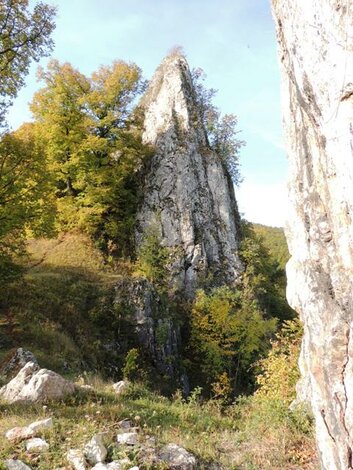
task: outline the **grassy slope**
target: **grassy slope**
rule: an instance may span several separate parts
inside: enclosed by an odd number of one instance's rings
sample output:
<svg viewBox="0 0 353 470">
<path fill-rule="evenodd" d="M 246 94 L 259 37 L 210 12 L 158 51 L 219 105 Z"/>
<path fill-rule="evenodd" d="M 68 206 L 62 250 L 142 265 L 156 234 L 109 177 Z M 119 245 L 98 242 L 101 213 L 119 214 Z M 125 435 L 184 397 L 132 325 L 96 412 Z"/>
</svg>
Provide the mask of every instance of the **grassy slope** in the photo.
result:
<svg viewBox="0 0 353 470">
<path fill-rule="evenodd" d="M 119 277 L 105 266 L 102 256 L 87 238 L 78 234 L 64 234 L 56 240 L 37 240 L 28 242 L 28 257 L 24 262 L 26 270 L 24 276 L 9 286 L 3 297 L 0 315 L 0 328 L 1 352 L 3 357 L 11 348 L 20 346 L 30 349 L 38 358 L 42 365 L 63 372 L 68 369 L 76 372 L 85 367 L 92 368 L 98 366 L 96 357 L 99 349 L 103 353 L 100 343 L 112 341 L 114 337 L 109 337 L 110 328 L 103 328 L 102 323 L 111 321 L 114 313 L 105 308 L 105 302 L 109 303 L 109 299 L 114 281 Z"/>
<path fill-rule="evenodd" d="M 273 227 L 254 223 L 252 225 L 257 235 L 261 236 L 264 244 L 267 249 L 272 257 L 277 260 L 278 264 L 283 270 L 289 258 L 288 248 L 283 228 Z"/>
<path fill-rule="evenodd" d="M 251 470 L 258 469 L 269 470 L 292 469 L 313 470 L 318 468 L 312 439 L 309 432 L 305 433 L 299 428 L 296 416 L 291 414 L 278 403 L 268 403 L 254 407 L 249 401 L 240 405 L 235 405 L 222 412 L 220 404 L 214 401 L 200 404 L 195 396 L 184 402 L 179 396 L 171 400 L 151 393 L 139 385 L 133 386 L 126 396 L 116 397 L 108 385 L 96 385 L 96 391 L 82 393 L 62 403 L 49 404 L 45 409 L 41 405 L 23 406 L 10 406 L 0 405 L 0 434 L 17 425 L 25 425 L 37 419 L 52 416 L 55 424 L 53 429 L 47 431 L 44 435 L 50 445 L 50 451 L 40 457 L 26 453 L 23 444 L 13 445 L 4 440 L 0 441 L 0 458 L 19 458 L 38 470 L 45 470 L 66 465 L 65 455 L 70 448 L 82 448 L 96 432 L 106 431 L 110 458 L 123 458 L 126 454 L 123 449 L 116 448 L 113 444 L 119 421 L 125 418 L 133 419 L 139 428 L 141 442 L 148 436 L 155 436 L 158 446 L 171 442 L 181 445 L 196 455 L 200 462 L 198 469 L 207 468 L 205 463 L 213 461 L 221 464 L 225 470 Z M 126 453 L 137 464 L 138 455 L 131 451 Z"/>
<path fill-rule="evenodd" d="M 95 383 L 95 392 L 82 394 L 63 403 L 50 404 L 45 410 L 42 406 L 9 406 L 0 403 L 0 436 L 11 427 L 27 424 L 41 417 L 52 415 L 55 419 L 55 427 L 46 436 L 51 446 L 49 452 L 38 459 L 36 455 L 30 456 L 24 452 L 23 445 L 9 445 L 4 439 L 0 439 L 0 458 L 19 457 L 38 470 L 44 470 L 65 465 L 65 454 L 68 449 L 83 445 L 94 433 L 106 430 L 112 438 L 120 419 L 137 417 L 142 434 L 155 435 L 159 443 L 176 442 L 193 452 L 204 461 L 214 460 L 223 464 L 225 469 L 297 469 L 310 470 L 318 468 L 310 431 L 303 428 L 296 418 L 282 404 L 273 402 L 257 403 L 250 399 L 243 403 L 222 409 L 221 403 L 215 401 L 199 404 L 195 396 L 186 402 L 179 397 L 170 400 L 147 391 L 143 386 L 136 385 L 126 398 L 116 398 L 107 385 Z M 116 279 L 128 271 L 128 266 L 122 266 L 113 272 L 105 266 L 102 258 L 89 241 L 81 235 L 68 234 L 56 240 L 40 240 L 29 242 L 28 249 L 27 271 L 23 281 L 17 281 L 7 293 L 7 306 L 14 313 L 12 323 L 8 321 L 8 315 L 0 317 L 2 348 L 2 354 L 15 346 L 25 346 L 37 354 L 40 364 L 75 378 L 82 367 L 82 361 L 90 362 L 94 369 L 96 354 L 100 351 L 99 342 L 107 332 L 106 326 L 113 319 L 104 307 L 104 301 Z M 110 447 L 110 455 L 121 458 L 116 448 Z M 64 362 L 69 362 L 71 369 L 65 372 Z M 283 241 L 280 235 L 276 230 L 276 236 Z"/>
</svg>

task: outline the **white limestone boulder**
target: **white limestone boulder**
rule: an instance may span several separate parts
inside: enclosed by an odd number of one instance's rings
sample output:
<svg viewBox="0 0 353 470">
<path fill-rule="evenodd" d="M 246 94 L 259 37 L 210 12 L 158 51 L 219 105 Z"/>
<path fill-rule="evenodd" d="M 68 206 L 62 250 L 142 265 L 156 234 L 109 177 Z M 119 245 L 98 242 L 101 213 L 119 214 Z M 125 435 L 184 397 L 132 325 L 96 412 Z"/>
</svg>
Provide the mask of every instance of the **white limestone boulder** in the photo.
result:
<svg viewBox="0 0 353 470">
<path fill-rule="evenodd" d="M 74 384 L 68 381 L 55 372 L 45 369 L 39 369 L 38 365 L 32 362 L 28 362 L 15 377 L 6 385 L 0 389 L 0 397 L 8 403 L 27 402 L 39 402 L 62 398 L 75 392 L 76 388 Z"/>
<path fill-rule="evenodd" d="M 34 422 L 27 426 L 23 427 L 16 427 L 9 430 L 5 433 L 5 437 L 10 441 L 15 442 L 22 441 L 22 440 L 37 436 L 41 432 L 52 427 L 53 425 L 53 418 L 46 418 L 48 419 L 41 420 Z"/>
<path fill-rule="evenodd" d="M 31 468 L 22 462 L 23 461 L 12 459 L 7 459 L 9 460 L 5 460 L 4 465 L 6 470 L 31 470 Z"/>
<path fill-rule="evenodd" d="M 131 432 L 127 432 L 118 434 L 117 436 L 117 440 L 118 444 L 133 446 L 138 444 L 138 436 L 137 432 L 133 431 Z"/>
<path fill-rule="evenodd" d="M 87 466 L 86 460 L 84 455 L 82 451 L 78 449 L 70 449 L 67 454 L 67 459 L 70 464 L 73 468 L 75 470 L 86 470 Z"/>
<path fill-rule="evenodd" d="M 44 440 L 40 438 L 33 438 L 26 441 L 25 445 L 26 449 L 28 452 L 39 453 L 49 450 L 49 444 Z"/>
<path fill-rule="evenodd" d="M 103 440 L 104 434 L 100 433 L 93 436 L 91 440 L 87 443 L 84 449 L 84 454 L 89 463 L 93 465 L 104 462 L 106 458 L 107 454 L 107 450 L 104 445 Z"/>
<path fill-rule="evenodd" d="M 163 447 L 159 453 L 159 457 L 160 461 L 164 462 L 168 465 L 168 469 L 173 470 L 195 470 L 197 467 L 197 462 L 195 456 L 182 447 L 176 444 L 171 443 Z"/>
<path fill-rule="evenodd" d="M 121 380 L 116 383 L 113 384 L 113 388 L 115 392 L 117 395 L 121 395 L 125 393 L 128 387 L 129 383 L 129 382 L 125 380 Z"/>
</svg>

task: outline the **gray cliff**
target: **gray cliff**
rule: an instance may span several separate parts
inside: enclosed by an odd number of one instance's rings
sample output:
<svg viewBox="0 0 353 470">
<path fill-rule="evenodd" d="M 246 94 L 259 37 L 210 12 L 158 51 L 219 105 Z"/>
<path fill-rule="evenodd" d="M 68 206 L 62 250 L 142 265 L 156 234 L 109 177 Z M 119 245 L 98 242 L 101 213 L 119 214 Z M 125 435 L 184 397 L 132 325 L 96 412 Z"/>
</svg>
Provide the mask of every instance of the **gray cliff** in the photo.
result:
<svg viewBox="0 0 353 470">
<path fill-rule="evenodd" d="M 198 106 L 190 72 L 186 59 L 178 53 L 167 57 L 158 68 L 153 77 L 141 104 L 144 111 L 144 142 L 153 146 L 154 154 L 145 178 L 144 196 L 137 218 L 136 240 L 138 247 L 143 241 L 146 233 L 152 227 L 158 231 L 161 245 L 169 248 L 172 255 L 172 260 L 169 267 L 170 279 L 170 287 L 188 297 L 192 297 L 201 280 L 211 276 L 217 284 L 233 284 L 237 279 L 241 271 L 241 264 L 238 257 L 238 214 L 232 182 L 219 156 L 210 149 Z"/>
<path fill-rule="evenodd" d="M 287 236 L 292 257 L 288 265 L 288 299 L 292 307 L 299 312 L 304 323 L 304 334 L 300 363 L 303 378 L 298 387 L 300 398 L 309 400 L 316 420 L 316 434 L 323 469 L 332 470 L 353 468 L 353 334 L 353 83 L 353 3 L 340 0 L 271 0 L 276 24 L 282 79 L 283 111 L 290 167 L 290 183 L 289 188 L 290 210 L 288 219 Z"/>
</svg>

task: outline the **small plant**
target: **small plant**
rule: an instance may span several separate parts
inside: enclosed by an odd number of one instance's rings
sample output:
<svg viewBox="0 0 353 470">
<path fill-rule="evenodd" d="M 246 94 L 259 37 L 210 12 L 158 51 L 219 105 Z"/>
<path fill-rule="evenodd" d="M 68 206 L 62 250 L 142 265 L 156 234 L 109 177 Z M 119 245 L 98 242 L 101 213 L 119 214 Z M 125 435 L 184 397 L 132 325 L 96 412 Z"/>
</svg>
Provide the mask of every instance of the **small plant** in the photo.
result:
<svg viewBox="0 0 353 470">
<path fill-rule="evenodd" d="M 231 381 L 229 375 L 225 372 L 224 372 L 217 377 L 217 381 L 212 384 L 212 391 L 214 395 L 214 398 L 219 399 L 226 402 L 230 399 L 232 392 L 232 388 Z"/>
<path fill-rule="evenodd" d="M 156 285 L 162 287 L 165 285 L 166 269 L 169 257 L 169 251 L 167 247 L 162 246 L 157 226 L 152 225 L 146 232 L 141 246 L 138 252 L 138 260 L 137 264 L 139 269 L 145 277 Z"/>
<path fill-rule="evenodd" d="M 137 379 L 139 351 L 135 348 L 131 348 L 133 349 L 130 349 L 126 356 L 124 368 L 123 366 L 123 375 L 124 379 L 133 380 Z"/>
</svg>

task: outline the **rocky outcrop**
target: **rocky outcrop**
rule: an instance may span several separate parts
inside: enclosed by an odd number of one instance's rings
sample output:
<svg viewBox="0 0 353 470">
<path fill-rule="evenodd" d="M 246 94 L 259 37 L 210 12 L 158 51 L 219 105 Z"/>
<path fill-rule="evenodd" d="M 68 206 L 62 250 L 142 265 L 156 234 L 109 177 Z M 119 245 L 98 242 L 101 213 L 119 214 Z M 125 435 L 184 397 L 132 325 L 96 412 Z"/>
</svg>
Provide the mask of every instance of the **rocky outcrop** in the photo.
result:
<svg viewBox="0 0 353 470">
<path fill-rule="evenodd" d="M 58 374 L 52 371 L 45 369 L 40 369 L 38 365 L 32 362 L 28 362 L 12 380 L 6 385 L 0 389 L 0 398 L 9 403 L 26 402 L 43 402 L 55 399 L 60 399 L 75 392 L 76 388 L 74 384 L 66 380 Z"/>
<path fill-rule="evenodd" d="M 168 304 L 162 298 L 153 285 L 148 280 L 137 278 L 129 278 L 121 280 L 117 283 L 115 289 L 116 293 L 115 300 L 116 304 L 125 307 L 125 320 L 130 324 L 138 344 L 145 354 L 160 373 L 171 377 L 175 376 L 177 369 L 177 362 L 179 358 L 179 354 L 180 332 L 172 317 Z"/>
<path fill-rule="evenodd" d="M 141 103 L 145 115 L 143 141 L 155 148 L 145 179 L 143 201 L 137 216 L 136 242 L 138 246 L 142 244 L 146 234 L 152 228 L 157 231 L 162 245 L 169 248 L 172 260 L 170 264 L 170 284 L 179 293 L 192 297 L 201 280 L 213 276 L 215 284 L 234 283 L 239 276 L 241 265 L 238 256 L 238 215 L 232 182 L 219 156 L 210 149 L 202 121 L 190 72 L 185 58 L 178 54 L 172 54 L 165 59 L 157 70 Z"/>
<path fill-rule="evenodd" d="M 23 348 L 18 348 L 11 351 L 5 358 L 0 366 L 0 378 L 4 379 L 9 380 L 16 376 L 21 369 L 29 362 L 34 363 L 38 365 L 37 359 L 35 357 L 31 352 Z"/>
<path fill-rule="evenodd" d="M 304 323 L 304 336 L 300 363 L 305 386 L 300 388 L 310 401 L 315 416 L 317 439 L 323 468 L 333 470 L 353 468 L 353 334 L 353 290 L 352 286 L 353 264 L 353 32 L 353 11 L 351 2 L 339 0 L 290 0 L 286 1 L 272 0 L 273 10 L 277 31 L 282 77 L 284 120 L 290 165 L 290 185 L 289 190 L 290 208 L 287 236 L 292 257 L 288 265 L 288 298 L 292 307 L 299 312 Z"/>
</svg>

